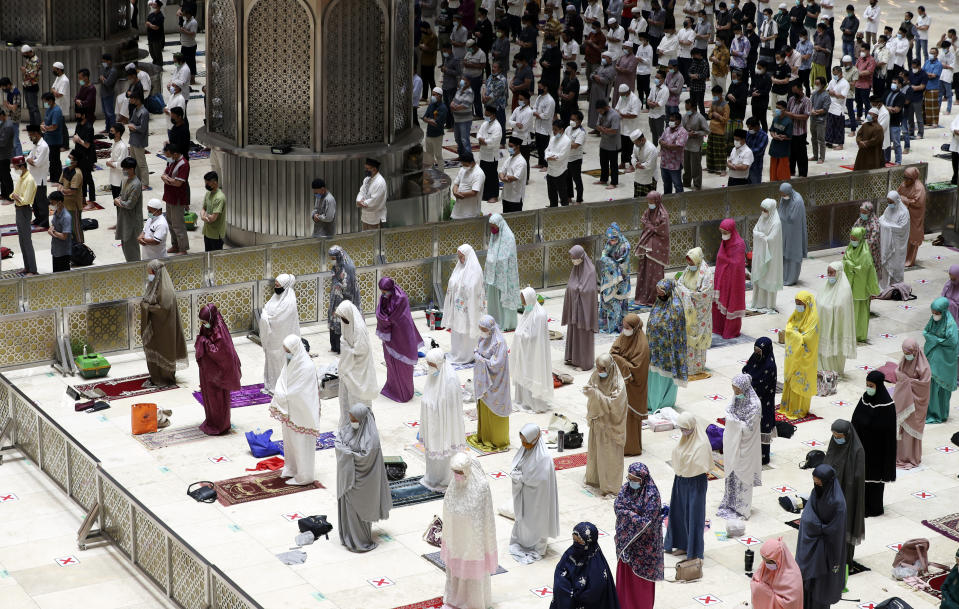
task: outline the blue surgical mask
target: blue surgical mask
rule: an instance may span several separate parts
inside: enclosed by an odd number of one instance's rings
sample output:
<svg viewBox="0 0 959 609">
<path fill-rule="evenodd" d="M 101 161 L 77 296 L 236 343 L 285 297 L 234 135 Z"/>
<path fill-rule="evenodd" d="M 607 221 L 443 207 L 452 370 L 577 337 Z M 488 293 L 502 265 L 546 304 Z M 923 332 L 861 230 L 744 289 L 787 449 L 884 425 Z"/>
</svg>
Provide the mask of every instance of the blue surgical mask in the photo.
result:
<svg viewBox="0 0 959 609">
<path fill-rule="evenodd" d="M 207 322 L 203 322 L 203 324 L 202 324 L 204 328 L 209 329 L 212 327 L 212 324 Z"/>
<path fill-rule="evenodd" d="M 798 313 L 804 313 L 806 309 L 805 305 L 803 304 L 797 304 L 795 307 L 795 311 Z"/>
<path fill-rule="evenodd" d="M 868 214 L 864 213 L 860 213 L 860 218 L 864 221 L 868 220 L 869 216 Z"/>
<path fill-rule="evenodd" d="M 896 83 L 892 83 L 890 86 L 890 87 L 892 91 L 896 91 L 899 89 L 899 85 Z"/>
<path fill-rule="evenodd" d="M 859 245 L 859 241 L 857 240 L 850 240 L 849 245 L 854 248 L 858 246 Z"/>
<path fill-rule="evenodd" d="M 147 276 L 147 280 L 150 282 L 154 281 L 156 276 L 154 275 L 156 274 L 148 274 Z"/>
<path fill-rule="evenodd" d="M 834 442 L 835 441 L 837 445 L 842 445 L 846 443 L 846 438 L 844 437 L 842 438 L 834 438 Z"/>
<path fill-rule="evenodd" d="M 827 281 L 829 285 L 833 285 L 837 282 L 838 278 L 839 277 L 827 277 Z"/>
<path fill-rule="evenodd" d="M 292 360 L 293 355 L 292 354 L 287 352 L 285 355 L 286 360 L 288 361 Z"/>
<path fill-rule="evenodd" d="M 440 370 L 438 369 L 434 369 L 436 370 L 432 371 L 431 375 L 435 377 L 439 376 L 440 372 Z"/>
<path fill-rule="evenodd" d="M 631 489 L 636 490 L 640 489 L 643 483 L 635 481 L 629 480 L 628 479 L 628 483 Z"/>
<path fill-rule="evenodd" d="M 524 308 L 524 312 L 529 312 L 533 309 L 533 305 L 531 304 L 527 304 Z"/>
<path fill-rule="evenodd" d="M 599 377 L 604 379 L 608 377 L 610 373 L 606 372 L 599 372 L 598 375 Z"/>
<path fill-rule="evenodd" d="M 776 110 L 775 108 L 774 114 L 777 118 L 778 117 L 782 115 L 782 110 L 779 108 L 777 108 Z"/>
</svg>

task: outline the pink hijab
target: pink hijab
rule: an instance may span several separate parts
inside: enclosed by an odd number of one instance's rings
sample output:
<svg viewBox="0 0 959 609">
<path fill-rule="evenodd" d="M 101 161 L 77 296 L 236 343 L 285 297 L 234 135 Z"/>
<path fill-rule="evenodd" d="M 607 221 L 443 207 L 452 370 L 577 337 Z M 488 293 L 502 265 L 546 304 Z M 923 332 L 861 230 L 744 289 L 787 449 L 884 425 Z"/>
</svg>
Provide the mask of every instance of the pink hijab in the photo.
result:
<svg viewBox="0 0 959 609">
<path fill-rule="evenodd" d="M 662 203 L 662 194 L 656 191 L 652 191 L 646 195 L 647 203 L 656 205 L 655 209 L 645 209 L 642 218 L 643 229 L 637 245 L 637 253 L 644 253 L 655 261 L 665 265 L 669 262 L 669 218 L 668 213 Z"/>
<path fill-rule="evenodd" d="M 777 570 L 767 569 L 765 561 L 761 558 L 751 582 L 752 602 L 755 609 L 801 609 L 803 605 L 803 584 L 802 575 L 798 565 L 781 538 L 765 540 L 760 550 L 761 556 L 776 561 Z"/>
<path fill-rule="evenodd" d="M 897 413 L 897 424 L 911 435 L 919 434 L 920 439 L 924 427 L 930 394 L 931 368 L 924 352 L 915 339 L 908 338 L 903 341 L 902 348 L 904 354 L 909 354 L 915 357 L 910 361 L 902 358 L 896 370 L 896 383 L 893 396 Z"/>
<path fill-rule="evenodd" d="M 741 318 L 745 316 L 745 259 L 746 249 L 744 241 L 738 233 L 734 219 L 727 218 L 720 223 L 720 229 L 731 233 L 730 239 L 722 241 L 717 254 L 714 277 L 714 292 L 715 302 L 720 312 L 728 319 Z"/>
<path fill-rule="evenodd" d="M 941 295 L 949 300 L 949 309 L 955 321 L 959 324 L 959 265 L 950 265 L 949 274 L 950 279 L 944 285 Z"/>
</svg>

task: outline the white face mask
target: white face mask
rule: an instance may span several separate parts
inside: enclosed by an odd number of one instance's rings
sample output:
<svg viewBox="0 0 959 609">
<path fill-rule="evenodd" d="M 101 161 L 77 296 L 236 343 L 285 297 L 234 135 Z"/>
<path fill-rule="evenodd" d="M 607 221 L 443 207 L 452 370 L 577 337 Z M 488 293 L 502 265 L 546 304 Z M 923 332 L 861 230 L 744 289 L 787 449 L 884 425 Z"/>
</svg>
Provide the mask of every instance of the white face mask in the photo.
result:
<svg viewBox="0 0 959 609">
<path fill-rule="evenodd" d="M 687 270 L 691 272 L 697 272 L 699 268 L 698 266 L 692 265 L 687 265 Z"/>
<path fill-rule="evenodd" d="M 804 313 L 806 309 L 805 305 L 803 304 L 797 304 L 795 307 L 795 311 L 799 313 Z"/>
<path fill-rule="evenodd" d="M 731 238 L 731 234 L 723 234 L 722 236 L 722 240 L 728 240 Z"/>
<path fill-rule="evenodd" d="M 933 319 L 937 322 L 941 320 L 942 318 L 942 314 L 940 313 L 933 313 L 932 316 Z"/>
<path fill-rule="evenodd" d="M 915 357 L 914 355 L 910 354 L 904 354 L 904 358 L 908 361 L 912 361 Z"/>
<path fill-rule="evenodd" d="M 518 106 L 520 107 L 524 107 L 526 106 L 526 102 L 525 100 L 521 100 L 518 102 Z"/>
<path fill-rule="evenodd" d="M 833 285 L 837 282 L 838 278 L 836 277 L 827 277 L 827 281 L 829 285 Z"/>
<path fill-rule="evenodd" d="M 631 336 L 635 333 L 633 329 L 624 328 L 621 333 L 625 336 Z"/>
<path fill-rule="evenodd" d="M 490 334 L 490 330 L 488 330 L 484 328 L 480 328 L 480 332 L 485 336 Z"/>
<path fill-rule="evenodd" d="M 156 276 L 154 275 L 156 274 L 148 274 L 147 279 L 150 282 L 154 281 Z"/>
<path fill-rule="evenodd" d="M 357 421 L 351 421 L 350 424 L 351 428 L 355 430 L 356 430 L 360 427 L 360 423 Z"/>
<path fill-rule="evenodd" d="M 765 567 L 770 571 L 774 571 L 778 569 L 778 565 L 775 563 L 765 563 Z"/>
<path fill-rule="evenodd" d="M 651 210 L 655 210 L 656 208 L 656 204 L 648 204 L 648 208 Z"/>
<path fill-rule="evenodd" d="M 584 259 L 579 258 L 577 259 L 572 259 L 572 264 L 575 266 L 582 264 L 583 260 Z"/>
</svg>

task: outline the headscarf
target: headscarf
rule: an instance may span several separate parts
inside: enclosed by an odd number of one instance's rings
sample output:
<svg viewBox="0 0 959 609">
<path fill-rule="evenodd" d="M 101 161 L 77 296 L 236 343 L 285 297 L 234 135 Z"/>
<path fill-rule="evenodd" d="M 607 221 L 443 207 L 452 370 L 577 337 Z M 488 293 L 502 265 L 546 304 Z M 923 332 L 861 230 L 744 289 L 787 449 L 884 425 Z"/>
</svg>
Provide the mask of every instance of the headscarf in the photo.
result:
<svg viewBox="0 0 959 609">
<path fill-rule="evenodd" d="M 959 264 L 950 265 L 949 272 L 950 279 L 944 285 L 941 295 L 949 301 L 949 310 L 954 320 L 959 322 Z"/>
<path fill-rule="evenodd" d="M 879 295 L 879 289 L 876 270 L 874 266 L 868 244 L 864 242 L 865 229 L 861 227 L 855 227 L 850 231 L 851 239 L 859 241 L 855 247 L 850 243 L 845 250 L 843 256 L 843 270 L 849 280 L 854 300 L 869 300 L 870 296 Z"/>
<path fill-rule="evenodd" d="M 743 240 L 738 233 L 733 219 L 727 218 L 720 223 L 720 229 L 731 233 L 730 239 L 721 241 L 717 255 L 714 276 L 714 301 L 720 313 L 729 320 L 745 317 L 745 258 L 746 248 Z"/>
<path fill-rule="evenodd" d="M 333 262 L 331 281 L 330 303 L 328 309 L 328 322 L 331 332 L 340 333 L 340 326 L 339 321 L 335 314 L 337 308 L 342 300 L 350 300 L 362 312 L 362 301 L 357 283 L 355 264 L 347 252 L 338 244 L 329 249 L 328 256 Z"/>
<path fill-rule="evenodd" d="M 517 525 L 512 536 L 516 537 L 516 528 L 523 527 L 536 544 L 545 537 L 557 537 L 559 533 L 559 521 L 558 494 L 554 463 L 547 450 L 539 426 L 533 423 L 528 423 L 522 427 L 520 434 L 527 443 L 537 442 L 530 450 L 521 446 L 513 457 L 511 471 L 520 471 L 520 481 L 512 480 L 512 494 L 515 518 Z"/>
<path fill-rule="evenodd" d="M 614 503 L 616 522 L 615 545 L 619 559 L 630 567 L 634 575 L 650 582 L 664 580 L 664 570 L 662 519 L 662 505 L 660 493 L 646 465 L 640 462 L 635 462 L 629 465 L 629 474 L 640 479 L 640 487 L 634 490 L 628 482 L 623 485 Z"/>
<path fill-rule="evenodd" d="M 498 233 L 491 235 L 485 262 L 485 284 L 496 287 L 500 292 L 500 305 L 505 310 L 515 310 L 519 305 L 519 281 L 516 243 L 514 234 L 501 214 L 493 214 L 489 219 L 489 224 L 498 228 Z"/>
<path fill-rule="evenodd" d="M 803 609 L 803 577 L 798 565 L 782 539 L 767 539 L 761 546 L 759 565 L 751 578 L 752 604 L 758 609 Z M 766 558 L 773 560 L 777 566 L 776 570 L 769 569 L 764 562 Z"/>
<path fill-rule="evenodd" d="M 713 460 L 710 443 L 704 429 L 699 423 L 697 417 L 688 411 L 680 414 L 677 420 L 677 425 L 681 431 L 680 437 L 672 452 L 671 464 L 676 476 L 689 478 L 709 473 L 713 466 Z"/>
<path fill-rule="evenodd" d="M 491 315 L 484 315 L 478 325 L 489 331 L 480 337 L 475 353 L 474 380 L 473 378 L 476 400 L 482 399 L 488 408 L 497 416 L 506 417 L 512 413 L 512 406 L 510 392 L 510 378 L 508 360 L 508 347 L 499 326 Z"/>
<path fill-rule="evenodd" d="M 829 263 L 828 268 L 836 272 L 836 281 L 833 285 L 826 281 L 816 298 L 820 324 L 819 358 L 839 356 L 852 359 L 856 357 L 857 349 L 854 307 L 851 287 L 844 271 L 842 260 Z"/>
<path fill-rule="evenodd" d="M 287 361 L 277 381 L 269 410 L 271 416 L 296 432 L 316 436 L 320 435 L 320 410 L 321 406 L 318 391 L 318 382 L 316 369 L 304 347 L 299 336 L 291 334 L 284 338 L 283 343 L 286 352 L 290 353 L 292 357 Z"/>
<path fill-rule="evenodd" d="M 726 426 L 723 437 L 724 471 L 728 477 L 734 473 L 742 484 L 749 486 L 761 486 L 761 433 L 759 427 L 761 411 L 761 404 L 751 384 L 752 378 L 746 374 L 739 374 L 732 378 L 732 384 L 742 392 L 741 397 L 734 396 L 726 409 Z"/>
<path fill-rule="evenodd" d="M 658 297 L 649 315 L 647 336 L 650 349 L 650 370 L 672 379 L 680 385 L 685 386 L 688 376 L 685 312 L 675 286 L 675 280 L 667 278 L 659 281 L 656 286 L 666 293 L 665 299 Z"/>
<path fill-rule="evenodd" d="M 614 583 L 614 577 L 598 543 L 599 531 L 591 522 L 581 522 L 574 527 L 574 532 L 585 542 L 585 546 L 574 541 L 557 563 L 554 574 L 553 609 L 578 609 L 582 607 L 601 609 L 618 609 L 619 605 Z"/>
<path fill-rule="evenodd" d="M 885 386 L 885 378 L 882 372 L 874 370 L 867 374 L 866 381 L 876 384 L 876 391 L 873 396 L 863 393 L 853 414 L 852 421 L 864 449 L 866 461 L 865 474 L 867 482 L 893 482 L 896 478 L 896 456 L 897 452 L 896 429 L 896 414 L 894 403 Z"/>
<path fill-rule="evenodd" d="M 783 232 L 775 200 L 768 198 L 762 201 L 761 206 L 765 213 L 761 214 L 753 229 L 753 245 L 751 273 L 754 286 L 770 292 L 779 292 L 783 287 Z"/>
<path fill-rule="evenodd" d="M 359 427 L 354 430 L 349 420 L 338 430 L 335 441 L 335 449 L 337 465 L 337 499 L 343 498 L 347 494 L 350 507 L 355 511 L 360 520 L 367 522 L 386 520 L 392 507 L 392 501 L 382 455 L 381 443 L 374 415 L 368 406 L 358 402 L 349 409 L 349 414 L 359 422 Z"/>
<path fill-rule="evenodd" d="M 806 309 L 801 313 L 794 310 L 787 323 L 784 371 L 784 382 L 792 380 L 791 389 L 803 398 L 810 398 L 817 393 L 817 376 L 819 333 L 819 318 L 814 297 L 810 292 L 802 290 L 795 297 L 804 303 Z"/>
<path fill-rule="evenodd" d="M 771 427 L 767 423 L 767 413 L 772 415 L 774 424 L 775 408 L 775 394 L 777 383 L 777 367 L 771 339 L 767 337 L 761 337 L 755 341 L 754 347 L 761 349 L 760 355 L 753 352 L 742 369 L 742 373 L 750 375 L 752 387 L 760 401 L 762 408 L 764 423 L 763 428 L 765 433 L 770 433 Z M 764 438 L 764 443 L 769 443 L 772 438 Z"/>
<path fill-rule="evenodd" d="M 877 269 L 881 267 L 880 249 L 880 230 L 879 221 L 874 209 L 873 202 L 865 201 L 860 205 L 860 209 L 867 208 L 867 219 L 863 220 L 860 213 L 852 227 L 854 228 L 861 227 L 865 230 L 864 238 L 869 248 L 873 259 L 874 265 Z"/>
<path fill-rule="evenodd" d="M 141 339 L 144 346 L 144 356 L 148 361 L 166 370 L 180 370 L 188 368 L 187 351 L 179 313 L 176 293 L 171 279 L 164 263 L 158 259 L 152 259 L 148 264 L 148 270 L 154 274 L 154 280 L 148 283 L 141 305 Z"/>
<path fill-rule="evenodd" d="M 957 370 L 959 347 L 959 336 L 956 322 L 949 313 L 949 300 L 943 297 L 939 297 L 934 300 L 931 305 L 932 310 L 943 314 L 940 320 L 936 321 L 930 316 L 923 333 L 925 340 L 923 350 L 930 364 L 932 380 L 943 389 L 951 392 L 957 388 Z"/>
<path fill-rule="evenodd" d="M 922 439 L 931 388 L 931 367 L 925 354 L 915 339 L 908 338 L 903 341 L 902 348 L 904 355 L 896 368 L 896 382 L 893 395 L 897 413 L 897 437 L 903 431 L 917 439 Z M 912 361 L 905 359 L 905 353 L 913 356 Z"/>
<path fill-rule="evenodd" d="M 300 335 L 298 308 L 294 286 L 296 278 L 289 274 L 280 274 L 275 280 L 273 294 L 264 306 L 260 316 L 259 327 L 260 342 L 264 350 L 264 385 L 267 390 L 272 390 L 285 362 L 283 346 L 283 339 L 290 334 Z M 279 284 L 283 291 L 279 294 L 275 294 L 275 284 Z"/>
<path fill-rule="evenodd" d="M 513 347 L 509 356 L 509 366 L 514 382 L 526 388 L 535 399 L 546 400 L 552 399 L 554 389 L 552 371 L 551 351 L 548 324 L 548 315 L 543 306 L 537 301 L 536 291 L 528 286 L 522 290 L 522 299 L 526 302 L 526 307 L 517 324 L 513 339 Z"/>
<path fill-rule="evenodd" d="M 462 412 L 462 389 L 457 375 L 441 348 L 434 348 L 426 353 L 426 362 L 436 365 L 438 373 L 434 374 L 429 368 L 421 400 L 421 427 L 420 432 L 428 458 L 435 459 L 445 459 L 465 449 L 465 431 Z"/>
<path fill-rule="evenodd" d="M 643 322 L 639 315 L 630 312 L 624 318 L 624 323 L 633 329 L 633 334 L 629 336 L 621 333 L 614 342 L 609 353 L 616 363 L 624 377 L 624 381 L 634 379 L 634 384 L 645 384 L 647 379 L 650 360 L 650 352 L 647 337 L 643 329 Z M 635 413 L 639 416 L 643 413 Z"/>
<path fill-rule="evenodd" d="M 783 244 L 783 255 L 786 260 L 798 260 L 808 257 L 807 221 L 804 203 L 802 196 L 794 190 L 790 183 L 786 182 L 780 185 L 781 196 L 780 200 L 779 215 L 782 224 Z"/>
<path fill-rule="evenodd" d="M 597 283 L 597 278 L 594 264 L 581 245 L 574 245 L 569 251 L 571 258 L 583 260 L 581 264 L 572 267 L 566 289 L 564 299 L 561 323 L 580 330 L 598 332 Z"/>
<path fill-rule="evenodd" d="M 697 266 L 697 271 L 684 270 L 677 286 L 681 296 L 684 310 L 687 341 L 687 348 L 691 350 L 704 351 L 711 347 L 712 332 L 713 272 L 704 259 L 703 251 L 699 246 L 687 251 L 686 258 L 693 264 L 688 266 Z"/>
<path fill-rule="evenodd" d="M 893 282 L 901 281 L 904 266 L 909 235 L 909 213 L 901 203 L 901 196 L 895 191 L 888 191 L 887 199 L 896 203 L 887 205 L 882 215 L 879 219 L 880 231 L 880 261 L 884 271 L 884 283 L 888 283 L 891 275 Z"/>
<path fill-rule="evenodd" d="M 601 297 L 604 302 L 615 300 L 624 300 L 629 298 L 630 274 L 630 245 L 616 222 L 613 222 L 605 233 L 606 242 L 600 262 Z M 609 243 L 614 238 L 618 239 L 617 245 L 613 245 Z"/>
<path fill-rule="evenodd" d="M 487 477 L 478 460 L 460 451 L 450 459 L 450 467 L 455 474 L 445 493 L 442 519 L 444 524 L 442 537 L 441 556 L 446 565 L 448 575 L 461 579 L 476 580 L 495 573 L 498 568 L 497 544 L 492 499 Z M 455 472 L 462 472 L 464 478 L 458 479 Z"/>
<path fill-rule="evenodd" d="M 480 320 L 487 312 L 483 271 L 472 247 L 468 244 L 462 244 L 456 251 L 464 255 L 465 262 L 457 261 L 449 279 L 443 307 L 444 315 L 444 322 L 452 331 L 468 335 L 474 339 L 479 337 L 478 325 Z"/>
<path fill-rule="evenodd" d="M 345 384 L 351 400 L 355 402 L 369 402 L 378 394 L 381 388 L 377 380 L 375 365 L 373 360 L 367 326 L 359 309 L 350 301 L 344 299 L 336 309 L 336 314 L 350 323 L 342 323 L 341 351 L 337 369 L 340 380 Z M 341 425 L 345 422 L 341 420 Z"/>
<path fill-rule="evenodd" d="M 241 366 L 229 330 L 215 304 L 209 303 L 202 308 L 198 316 L 201 322 L 211 324 L 209 329 L 202 324 L 195 340 L 195 357 L 201 369 L 200 374 L 201 386 L 209 385 L 227 391 L 234 391 L 240 389 Z"/>
<path fill-rule="evenodd" d="M 897 190 L 908 210 L 910 218 L 910 228 L 908 240 L 910 244 L 917 245 L 922 243 L 924 236 L 924 224 L 927 194 L 926 189 L 920 178 L 920 171 L 915 167 L 907 167 L 904 172 L 904 180 Z"/>
<path fill-rule="evenodd" d="M 662 195 L 656 191 L 651 191 L 646 196 L 647 203 L 656 205 L 655 209 L 646 208 L 642 216 L 641 221 L 643 228 L 636 247 L 637 255 L 644 254 L 648 258 L 664 267 L 668 265 L 669 257 L 669 215 L 662 203 Z"/>
<path fill-rule="evenodd" d="M 615 445 L 621 446 L 625 445 L 626 437 L 625 423 L 627 411 L 627 398 L 624 382 L 618 367 L 614 362 L 611 355 L 607 353 L 603 353 L 596 358 L 594 367 L 586 386 L 595 388 L 601 395 L 597 396 L 589 395 L 587 399 L 587 419 L 592 432 L 602 435 L 605 440 Z M 605 379 L 599 376 L 600 367 L 609 373 Z"/>
<path fill-rule="evenodd" d="M 838 419 L 831 425 L 831 432 L 844 434 L 844 443 L 840 444 L 831 435 L 824 462 L 833 468 L 845 498 L 847 519 L 846 528 L 846 543 L 856 546 L 863 541 L 865 534 L 865 451 L 854 426 L 847 420 Z"/>
<path fill-rule="evenodd" d="M 384 276 L 378 281 L 379 290 L 390 293 L 379 297 L 376 313 L 377 322 L 376 329 L 376 334 L 383 342 L 384 349 L 393 357 L 408 365 L 415 365 L 418 360 L 418 349 L 424 346 L 423 339 L 416 328 L 411 316 L 408 294 L 390 277 Z"/>
<path fill-rule="evenodd" d="M 845 537 L 846 509 L 845 500 L 835 472 L 830 465 L 821 464 L 813 470 L 813 476 L 822 482 L 822 487 L 814 489 L 804 507 L 800 519 L 800 526 L 795 559 L 805 582 L 804 596 L 810 596 L 814 602 L 829 605 L 840 601 L 845 580 L 844 566 L 846 561 L 846 541 Z"/>
<path fill-rule="evenodd" d="M 281 274 L 276 277 L 275 283 L 279 284 L 283 291 L 279 294 L 274 293 L 263 307 L 261 317 L 270 321 L 277 320 L 289 316 L 291 312 L 295 317 L 297 310 L 297 302 L 294 287 L 296 280 L 295 276 L 291 274 Z"/>
</svg>

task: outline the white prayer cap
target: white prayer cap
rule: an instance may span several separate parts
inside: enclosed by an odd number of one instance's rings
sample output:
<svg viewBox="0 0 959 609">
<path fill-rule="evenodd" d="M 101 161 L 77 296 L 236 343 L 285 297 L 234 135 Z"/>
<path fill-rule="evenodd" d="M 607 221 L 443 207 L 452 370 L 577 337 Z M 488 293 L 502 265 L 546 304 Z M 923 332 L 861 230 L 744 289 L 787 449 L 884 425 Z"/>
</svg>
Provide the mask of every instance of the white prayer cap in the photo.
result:
<svg viewBox="0 0 959 609">
<path fill-rule="evenodd" d="M 607 22 L 610 25 L 616 24 L 617 20 L 615 17 L 610 17 Z"/>
<path fill-rule="evenodd" d="M 629 90 L 629 86 L 626 84 L 620 84 L 618 90 L 620 94 L 626 94 Z"/>
<path fill-rule="evenodd" d="M 163 201 L 157 198 L 153 198 L 148 201 L 147 206 L 150 209 L 163 209 Z"/>
<path fill-rule="evenodd" d="M 25 44 L 21 47 L 20 52 L 23 53 L 27 53 L 32 51 L 32 49 L 29 45 Z"/>
<path fill-rule="evenodd" d="M 125 67 L 126 70 L 130 70 L 131 69 L 135 70 L 138 68 L 137 67 L 134 63 L 130 62 L 132 63 L 128 63 Z"/>
<path fill-rule="evenodd" d="M 641 14 L 642 10 L 638 7 L 634 7 L 632 10 L 632 14 L 634 15 Z"/>
<path fill-rule="evenodd" d="M 432 92 L 435 93 L 442 95 L 443 94 L 443 90 L 441 87 L 437 86 L 432 89 Z"/>
<path fill-rule="evenodd" d="M 787 6 L 785 3 L 780 3 L 779 6 L 780 9 L 784 9 L 788 7 Z"/>
<path fill-rule="evenodd" d="M 626 48 L 632 48 L 633 46 L 633 42 L 629 40 L 625 40 L 622 45 Z"/>
<path fill-rule="evenodd" d="M 848 62 L 851 63 L 852 61 L 852 59 L 850 55 L 844 55 L 841 61 L 844 63 Z"/>
<path fill-rule="evenodd" d="M 62 70 L 64 69 L 64 65 L 63 63 L 58 61 L 59 62 L 54 62 L 52 65 L 53 68 L 61 69 Z"/>
<path fill-rule="evenodd" d="M 609 51 L 605 51 L 600 55 L 610 57 L 612 57 L 612 53 Z"/>
<path fill-rule="evenodd" d="M 570 11 L 576 11 L 576 7 L 574 5 L 570 4 L 566 6 L 566 10 L 569 12 Z"/>
<path fill-rule="evenodd" d="M 473 39 L 468 39 L 465 44 L 466 44 L 467 47 L 470 47 L 474 46 L 475 42 Z"/>
<path fill-rule="evenodd" d="M 869 109 L 868 114 L 873 114 L 877 116 L 879 115 L 879 110 L 876 108 L 870 108 L 870 111 Z"/>
<path fill-rule="evenodd" d="M 641 129 L 636 129 L 630 133 L 630 139 L 634 141 L 637 140 L 644 135 Z"/>
</svg>

